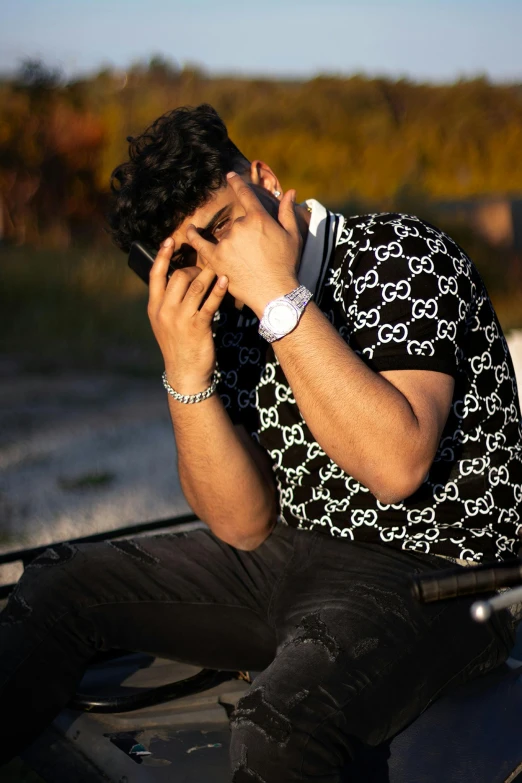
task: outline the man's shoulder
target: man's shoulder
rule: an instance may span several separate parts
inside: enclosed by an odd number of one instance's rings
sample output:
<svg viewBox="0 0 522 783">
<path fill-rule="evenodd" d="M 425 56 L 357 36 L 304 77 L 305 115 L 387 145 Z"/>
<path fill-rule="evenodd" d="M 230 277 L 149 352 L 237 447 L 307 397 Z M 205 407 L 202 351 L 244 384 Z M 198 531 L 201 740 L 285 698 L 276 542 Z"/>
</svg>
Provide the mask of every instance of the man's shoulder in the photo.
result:
<svg viewBox="0 0 522 783">
<path fill-rule="evenodd" d="M 335 255 L 338 263 L 347 257 L 352 268 L 362 256 L 366 257 L 369 264 L 381 263 L 389 258 L 396 259 L 412 257 L 425 258 L 439 256 L 438 266 L 440 267 L 441 259 L 446 258 L 446 263 L 472 267 L 472 262 L 458 243 L 441 229 L 426 220 L 415 215 L 395 212 L 380 212 L 344 217 L 342 229 L 338 234 Z"/>
<path fill-rule="evenodd" d="M 396 212 L 380 212 L 351 216 L 343 216 L 343 234 L 353 236 L 394 235 L 399 239 L 403 239 L 407 237 L 423 237 L 427 238 L 438 237 L 447 240 L 456 246 L 455 242 L 441 229 L 428 221 L 416 215 Z"/>
</svg>

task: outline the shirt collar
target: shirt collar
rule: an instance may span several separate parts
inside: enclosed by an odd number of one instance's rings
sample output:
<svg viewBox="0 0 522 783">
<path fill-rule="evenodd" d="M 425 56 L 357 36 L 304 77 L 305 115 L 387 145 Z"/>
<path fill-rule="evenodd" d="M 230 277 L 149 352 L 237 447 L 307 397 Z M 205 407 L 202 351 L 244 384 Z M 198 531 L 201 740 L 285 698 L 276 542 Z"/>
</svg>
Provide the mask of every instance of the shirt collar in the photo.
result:
<svg viewBox="0 0 522 783">
<path fill-rule="evenodd" d="M 320 290 L 332 251 L 339 237 L 343 221 L 342 217 L 329 211 L 320 203 L 314 199 L 310 199 L 304 202 L 311 212 L 308 232 L 298 272 L 299 283 L 303 285 L 315 295 Z"/>
</svg>

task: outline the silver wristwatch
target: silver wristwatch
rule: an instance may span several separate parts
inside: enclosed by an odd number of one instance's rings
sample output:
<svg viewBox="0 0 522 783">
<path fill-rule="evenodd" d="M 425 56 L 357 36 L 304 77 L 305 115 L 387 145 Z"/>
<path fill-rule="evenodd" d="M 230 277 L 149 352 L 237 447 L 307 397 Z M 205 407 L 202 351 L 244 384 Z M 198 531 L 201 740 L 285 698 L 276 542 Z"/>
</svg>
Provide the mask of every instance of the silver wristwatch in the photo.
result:
<svg viewBox="0 0 522 783">
<path fill-rule="evenodd" d="M 258 330 L 259 334 L 270 343 L 282 338 L 289 333 L 296 327 L 305 308 L 308 303 L 312 298 L 312 294 L 306 287 L 301 285 L 287 294 L 277 298 L 268 303 L 264 311 Z"/>
</svg>

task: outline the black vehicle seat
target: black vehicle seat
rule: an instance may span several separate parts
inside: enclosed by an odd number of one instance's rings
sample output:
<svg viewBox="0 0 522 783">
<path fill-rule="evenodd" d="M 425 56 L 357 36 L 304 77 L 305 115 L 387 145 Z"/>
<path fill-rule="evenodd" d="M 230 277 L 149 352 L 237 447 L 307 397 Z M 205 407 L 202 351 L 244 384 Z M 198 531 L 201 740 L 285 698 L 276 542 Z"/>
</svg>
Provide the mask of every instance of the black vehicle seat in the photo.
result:
<svg viewBox="0 0 522 783">
<path fill-rule="evenodd" d="M 501 667 L 456 689 L 438 700 L 407 728 L 387 744 L 360 754 L 346 779 L 352 783 L 463 783 L 468 780 L 477 783 L 500 783 L 522 781 L 522 661 L 512 657 Z M 514 652 L 518 656 L 517 647 L 521 648 L 522 634 L 519 632 L 519 640 Z M 517 770 L 521 773 L 519 777 L 513 774 Z"/>
</svg>

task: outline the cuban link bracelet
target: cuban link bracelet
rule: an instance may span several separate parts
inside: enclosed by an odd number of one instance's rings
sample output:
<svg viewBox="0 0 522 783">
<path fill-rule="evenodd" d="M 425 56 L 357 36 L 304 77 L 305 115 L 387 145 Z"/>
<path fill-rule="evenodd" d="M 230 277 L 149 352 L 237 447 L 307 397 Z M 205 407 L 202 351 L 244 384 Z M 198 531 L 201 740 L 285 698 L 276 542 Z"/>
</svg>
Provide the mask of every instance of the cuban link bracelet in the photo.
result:
<svg viewBox="0 0 522 783">
<path fill-rule="evenodd" d="M 212 380 L 210 386 L 203 391 L 192 395 L 182 395 L 173 389 L 168 382 L 166 375 L 166 371 L 163 372 L 162 377 L 163 384 L 168 394 L 178 401 L 184 404 L 191 404 L 198 403 L 208 398 L 214 394 L 216 390 L 221 374 L 217 368 L 212 375 Z"/>
</svg>

